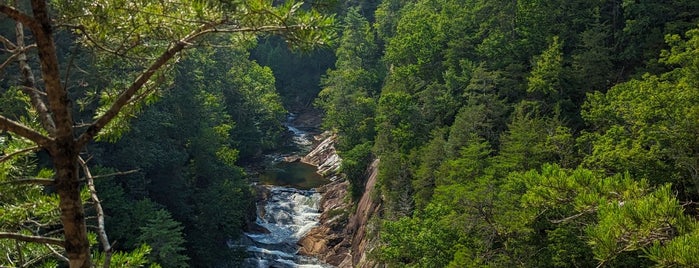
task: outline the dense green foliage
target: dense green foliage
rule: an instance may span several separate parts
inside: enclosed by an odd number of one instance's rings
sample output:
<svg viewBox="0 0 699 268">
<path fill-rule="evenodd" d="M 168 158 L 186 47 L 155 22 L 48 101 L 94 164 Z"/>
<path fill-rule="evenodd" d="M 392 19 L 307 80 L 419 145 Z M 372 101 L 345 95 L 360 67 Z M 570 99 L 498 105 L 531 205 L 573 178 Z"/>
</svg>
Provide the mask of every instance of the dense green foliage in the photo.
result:
<svg viewBox="0 0 699 268">
<path fill-rule="evenodd" d="M 286 112 L 276 88 L 272 70 L 249 59 L 258 37 L 281 36 L 289 47 L 307 49 L 327 44 L 334 34 L 332 18 L 301 2 L 256 0 L 234 1 L 27 1 L 0 1 L 0 131 L 0 266 L 24 267 L 68 265 L 72 267 L 144 267 L 235 266 L 242 255 L 228 246 L 255 217 L 254 197 L 245 173 L 238 165 L 280 145 L 287 129 L 281 124 Z"/>
<path fill-rule="evenodd" d="M 159 231 L 151 225 L 138 224 L 138 222 L 150 223 L 159 217 L 178 221 L 169 224 L 169 228 L 179 230 L 168 234 L 178 234 L 187 240 L 175 245 L 169 240 L 157 241 L 165 248 L 158 248 L 153 242 L 149 243 L 155 253 L 162 255 L 164 250 L 175 253 L 174 248 L 180 247 L 194 264 L 223 263 L 237 254 L 227 248 L 227 241 L 238 236 L 247 222 L 255 219 L 248 212 L 254 211 L 252 194 L 241 168 L 236 165 L 239 155 L 253 156 L 260 150 L 273 148 L 274 144 L 281 139 L 281 120 L 284 116 L 279 98 L 274 91 L 273 79 L 269 70 L 247 60 L 248 53 L 242 50 L 219 50 L 201 50 L 189 55 L 177 71 L 174 87 L 165 96 L 132 122 L 130 131 L 115 144 L 98 144 L 94 150 L 100 150 L 102 165 L 121 170 L 140 170 L 136 173 L 120 177 L 117 186 L 100 187 L 107 196 L 114 189 L 122 189 L 123 193 L 120 199 L 127 204 L 107 203 L 107 215 L 114 215 L 107 222 L 110 235 L 119 241 L 124 240 L 123 247 L 130 248 L 152 235 L 145 231 Z M 161 260 L 173 262 L 173 257 L 161 256 L 158 262 L 165 265 Z M 168 221 L 160 220 L 154 223 L 165 226 Z M 159 206 L 166 208 L 169 213 L 160 212 Z M 140 207 L 147 211 L 137 211 Z"/>
<path fill-rule="evenodd" d="M 90 147 L 94 174 L 118 174 L 122 171 L 137 171 L 133 173 L 98 179 L 97 186 L 106 215 L 106 229 L 118 252 L 112 256 L 112 265 L 157 263 L 165 267 L 213 266 L 230 262 L 232 266 L 242 255 L 226 246 L 228 241 L 237 237 L 248 222 L 255 220 L 253 195 L 243 172 L 237 165 L 240 157 L 250 158 L 280 145 L 285 129 L 281 124 L 286 112 L 274 87 L 274 78 L 269 68 L 263 67 L 249 60 L 245 46 L 237 49 L 202 49 L 192 52 L 175 70 L 172 87 L 154 104 L 130 122 L 128 131 L 115 143 L 99 143 Z M 4 184 L 2 194 L 2 229 L 20 231 L 24 228 L 37 228 L 25 234 L 39 235 L 56 231 L 59 213 L 51 204 L 56 202 L 54 195 L 47 195 L 41 186 L 11 183 L 41 172 L 37 177 L 50 177 L 49 170 L 39 169 L 38 157 L 23 157 L 1 162 L 0 183 Z M 9 240 L 0 240 L 2 250 L 8 257 L 6 265 L 23 265 L 29 263 L 52 265 L 50 245 L 45 246 Z M 5 114 L 15 113 L 30 121 L 32 114 L 26 115 L 28 101 L 13 88 L 4 93 L 2 108 Z M 7 152 L 17 151 L 28 144 L 22 140 L 10 135 L 0 137 L 2 148 Z M 97 73 L 101 67 L 93 67 Z"/>
<path fill-rule="evenodd" d="M 351 9 L 344 14 L 344 27 L 336 51 L 336 68 L 327 72 L 318 103 L 326 112 L 325 125 L 340 134 L 340 147 L 351 183 L 362 183 L 357 161 L 366 157 L 366 146 L 373 143 L 373 154 L 381 160 L 376 195 L 383 205 L 378 233 L 380 246 L 372 252 L 374 259 L 391 267 L 582 267 L 696 266 L 697 212 L 693 204 L 699 197 L 698 183 L 699 89 L 699 4 L 695 1 L 530 1 L 430 0 L 400 1 L 385 0 L 378 4 L 373 16 Z"/>
<path fill-rule="evenodd" d="M 294 55 L 280 38 L 266 37 L 256 41 L 249 35 L 201 38 L 196 48 L 159 67 L 96 138 L 102 142 L 83 148 L 95 176 L 108 175 L 95 183 L 106 215 L 106 229 L 113 242 L 112 266 L 204 267 L 234 264 L 242 255 L 227 248 L 227 241 L 237 237 L 254 215 L 253 195 L 240 164 L 278 146 L 284 134 L 285 107 L 298 110 L 314 105 L 324 111 L 324 127 L 338 133 L 342 168 L 355 200 L 362 194 L 366 168 L 373 158 L 380 158 L 379 179 L 373 196 L 381 200 L 381 213 L 376 216 L 378 245 L 369 255 L 389 267 L 688 267 L 699 266 L 699 225 L 696 204 L 699 197 L 699 2 L 692 0 L 660 1 L 558 0 L 549 1 L 455 0 L 357 0 L 349 1 L 310 1 L 338 14 L 341 20 L 333 56 L 328 50 Z M 245 2 L 252 11 L 277 1 L 191 1 L 186 4 L 106 1 L 51 1 L 58 22 L 80 26 L 56 33 L 59 58 L 77 126 L 103 116 L 118 97 L 155 58 L 205 21 L 232 10 L 230 20 L 251 25 L 264 25 L 304 8 L 289 2 L 270 11 L 245 13 L 235 5 Z M 55 176 L 46 150 L 33 147 L 32 141 L 4 131 L 0 135 L 0 266 L 54 267 L 61 261 L 56 239 L 41 244 L 9 239 L 10 235 L 60 237 L 58 197 L 46 179 Z M 48 136 L 28 90 L 18 82 L 23 75 L 0 68 L 0 114 Z M 303 28 L 286 38 L 324 40 Z M 0 36 L 14 36 L 14 23 L 0 20 Z M 95 260 L 108 258 L 96 245 L 92 247 Z M 33 55 L 27 62 L 37 70 L 41 59 Z M 88 190 L 82 189 L 81 200 L 91 203 Z M 95 207 L 87 205 L 86 214 L 96 217 Z M 2 54 L 2 61 L 14 62 L 13 56 Z M 9 40 L 3 43 L 4 52 L 10 52 Z M 214 46 L 210 44 L 229 44 L 236 48 Z"/>
</svg>

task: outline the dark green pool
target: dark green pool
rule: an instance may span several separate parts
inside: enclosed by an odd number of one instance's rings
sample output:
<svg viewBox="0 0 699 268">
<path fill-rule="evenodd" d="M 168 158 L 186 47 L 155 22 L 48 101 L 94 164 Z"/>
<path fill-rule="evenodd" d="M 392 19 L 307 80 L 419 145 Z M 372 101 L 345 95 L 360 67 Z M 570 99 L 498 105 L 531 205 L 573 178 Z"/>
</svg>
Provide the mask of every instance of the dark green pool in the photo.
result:
<svg viewBox="0 0 699 268">
<path fill-rule="evenodd" d="M 266 169 L 260 176 L 260 181 L 265 184 L 274 185 L 297 188 L 298 189 L 309 189 L 318 187 L 328 183 L 329 181 L 316 173 L 316 167 L 311 165 L 300 162 L 283 162 L 274 165 Z"/>
</svg>

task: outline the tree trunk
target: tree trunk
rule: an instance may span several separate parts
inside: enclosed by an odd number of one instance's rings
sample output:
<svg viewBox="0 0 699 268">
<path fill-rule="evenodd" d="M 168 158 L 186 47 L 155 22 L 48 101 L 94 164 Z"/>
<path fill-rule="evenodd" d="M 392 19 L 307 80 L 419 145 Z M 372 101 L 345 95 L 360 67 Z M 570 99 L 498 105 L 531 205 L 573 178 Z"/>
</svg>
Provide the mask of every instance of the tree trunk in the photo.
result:
<svg viewBox="0 0 699 268">
<path fill-rule="evenodd" d="M 86 268 L 91 266 L 89 242 L 87 236 L 87 231 L 83 206 L 80 195 L 80 188 L 78 162 L 78 151 L 74 149 L 74 143 L 71 137 L 66 143 L 58 142 L 52 153 L 53 164 L 56 172 L 55 179 L 55 185 L 59 198 L 59 207 L 61 211 L 61 221 L 64 229 L 65 247 L 70 266 L 72 268 Z"/>
</svg>

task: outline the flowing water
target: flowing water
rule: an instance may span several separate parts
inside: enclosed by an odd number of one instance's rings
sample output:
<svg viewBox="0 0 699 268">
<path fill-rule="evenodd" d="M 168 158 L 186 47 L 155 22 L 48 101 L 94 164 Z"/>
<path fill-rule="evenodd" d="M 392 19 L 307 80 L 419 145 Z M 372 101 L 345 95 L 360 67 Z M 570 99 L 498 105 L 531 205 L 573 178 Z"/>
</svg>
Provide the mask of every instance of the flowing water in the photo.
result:
<svg viewBox="0 0 699 268">
<path fill-rule="evenodd" d="M 297 255 L 298 249 L 297 243 L 301 237 L 318 224 L 319 212 L 319 205 L 321 197 L 313 188 L 329 182 L 315 173 L 315 167 L 298 162 L 288 163 L 279 160 L 283 158 L 282 154 L 270 157 L 273 158 L 272 165 L 261 174 L 260 180 L 269 191 L 268 197 L 264 208 L 258 207 L 258 216 L 257 223 L 267 229 L 270 233 L 246 233 L 236 246 L 245 248 L 249 257 L 244 260 L 244 267 L 275 267 L 279 268 L 310 267 L 326 268 L 333 266 L 326 265 L 313 258 Z M 306 132 L 287 124 L 290 131 L 294 133 L 293 142 L 297 153 L 304 154 L 309 150 L 312 143 L 310 134 Z"/>
<path fill-rule="evenodd" d="M 313 190 L 300 190 L 293 188 L 274 186 L 270 186 L 270 195 L 265 208 L 262 216 L 258 218 L 258 224 L 266 228 L 271 233 L 263 234 L 245 234 L 248 240 L 246 249 L 250 257 L 245 260 L 246 267 L 330 267 L 324 265 L 312 258 L 297 255 L 298 246 L 296 244 L 301 237 L 312 228 L 318 225 L 318 218 L 320 214 L 318 210 L 321 195 Z"/>
</svg>

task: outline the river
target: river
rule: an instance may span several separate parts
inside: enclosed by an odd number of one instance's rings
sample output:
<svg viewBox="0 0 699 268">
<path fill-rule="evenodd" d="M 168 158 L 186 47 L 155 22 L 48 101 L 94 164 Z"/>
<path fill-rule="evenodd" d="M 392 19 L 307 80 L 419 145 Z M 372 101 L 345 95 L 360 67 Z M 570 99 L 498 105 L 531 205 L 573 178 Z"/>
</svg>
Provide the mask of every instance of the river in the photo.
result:
<svg viewBox="0 0 699 268">
<path fill-rule="evenodd" d="M 297 242 L 312 228 L 318 225 L 320 213 L 319 209 L 321 194 L 316 192 L 314 188 L 330 182 L 316 173 L 315 167 L 299 162 L 288 163 L 281 160 L 290 153 L 286 152 L 269 156 L 271 164 L 260 175 L 259 181 L 268 189 L 266 201 L 263 207 L 258 207 L 258 213 L 257 224 L 267 229 L 270 233 L 244 233 L 244 237 L 235 246 L 244 247 L 249 256 L 243 262 L 244 267 L 274 267 L 278 268 L 313 267 L 321 268 L 334 267 L 322 263 L 314 258 L 297 255 L 298 247 Z M 312 143 L 312 135 L 287 123 L 289 130 L 294 133 L 292 153 L 301 155 L 308 152 Z M 293 118 L 288 121 L 292 122 Z"/>
</svg>

